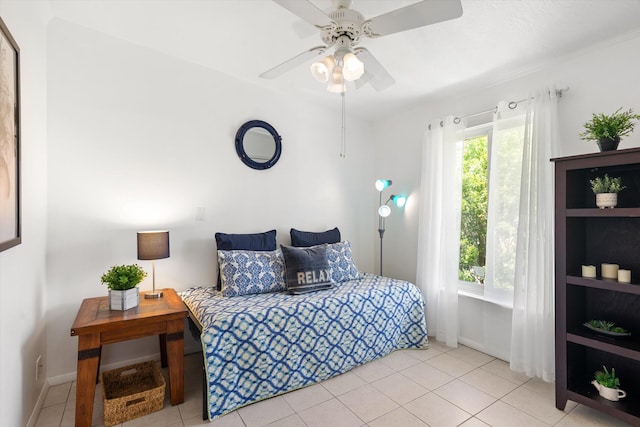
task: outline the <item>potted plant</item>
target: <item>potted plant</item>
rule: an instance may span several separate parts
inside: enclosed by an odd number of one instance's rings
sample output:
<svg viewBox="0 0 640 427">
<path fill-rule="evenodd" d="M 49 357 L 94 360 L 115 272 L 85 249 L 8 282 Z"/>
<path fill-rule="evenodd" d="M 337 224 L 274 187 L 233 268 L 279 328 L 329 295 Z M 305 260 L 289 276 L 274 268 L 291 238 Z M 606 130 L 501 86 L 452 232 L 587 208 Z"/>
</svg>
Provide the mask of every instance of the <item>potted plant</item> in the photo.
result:
<svg viewBox="0 0 640 427">
<path fill-rule="evenodd" d="M 602 320 L 590 320 L 584 324 L 584 326 L 594 331 L 602 333 L 609 336 L 628 336 L 632 334 L 622 327 L 616 326 L 614 322 Z"/>
<path fill-rule="evenodd" d="M 603 371 L 598 371 L 594 373 L 595 378 L 592 383 L 602 397 L 608 400 L 617 401 L 626 396 L 626 392 L 618 388 L 620 385 L 620 380 L 615 375 L 615 368 L 612 368 L 610 373 L 604 365 L 603 367 Z"/>
<path fill-rule="evenodd" d="M 593 113 L 592 119 L 583 125 L 585 130 L 579 134 L 581 139 L 589 141 L 596 141 L 601 151 L 608 151 L 617 149 L 621 137 L 626 136 L 633 132 L 636 120 L 640 120 L 640 115 L 633 113 L 632 109 L 623 112 L 621 107 L 611 115 L 599 114 Z"/>
<path fill-rule="evenodd" d="M 605 207 L 614 208 L 617 204 L 617 193 L 626 188 L 621 182 L 621 177 L 611 178 L 606 173 L 604 177 L 597 177 L 594 179 L 589 181 L 593 192 L 596 196 L 596 205 L 603 210 Z"/>
<path fill-rule="evenodd" d="M 108 271 L 101 276 L 101 282 L 107 285 L 109 292 L 109 305 L 111 310 L 126 310 L 138 306 L 139 302 L 139 290 L 137 286 L 144 278 L 147 274 L 140 266 L 135 264 L 131 265 L 120 265 L 111 267 Z"/>
</svg>

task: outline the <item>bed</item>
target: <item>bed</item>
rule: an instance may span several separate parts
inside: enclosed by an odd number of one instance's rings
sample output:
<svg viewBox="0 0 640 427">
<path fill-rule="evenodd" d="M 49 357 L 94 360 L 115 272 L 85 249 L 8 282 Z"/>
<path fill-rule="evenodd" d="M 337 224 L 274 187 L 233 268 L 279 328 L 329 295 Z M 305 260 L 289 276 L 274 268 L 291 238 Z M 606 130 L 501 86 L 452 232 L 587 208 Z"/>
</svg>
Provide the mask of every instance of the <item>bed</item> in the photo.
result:
<svg viewBox="0 0 640 427">
<path fill-rule="evenodd" d="M 415 285 L 408 282 L 365 273 L 353 272 L 354 265 L 347 263 L 348 274 L 334 277 L 349 280 L 333 281 L 330 289 L 293 295 L 289 294 L 286 286 L 277 291 L 244 294 L 229 296 L 225 295 L 225 276 L 229 280 L 226 263 L 218 251 L 224 287 L 220 291 L 213 287 L 194 287 L 180 293 L 189 311 L 190 322 L 195 327 L 202 346 L 204 363 L 203 417 L 212 420 L 243 406 L 328 379 L 401 348 L 426 348 L 428 344 L 422 295 Z M 268 269 L 277 278 L 286 278 L 286 266 L 279 272 L 275 261 Z M 280 250 L 257 255 L 276 260 L 283 258 Z M 256 254 L 233 250 L 234 254 L 240 253 L 243 260 Z M 319 246 L 345 249 L 345 243 Z M 329 270 L 334 274 L 341 269 L 334 263 Z M 232 269 L 237 279 L 239 268 L 237 264 Z M 263 272 L 256 273 L 253 266 L 254 275 L 264 276 Z M 347 242 L 349 258 L 351 253 Z"/>
</svg>

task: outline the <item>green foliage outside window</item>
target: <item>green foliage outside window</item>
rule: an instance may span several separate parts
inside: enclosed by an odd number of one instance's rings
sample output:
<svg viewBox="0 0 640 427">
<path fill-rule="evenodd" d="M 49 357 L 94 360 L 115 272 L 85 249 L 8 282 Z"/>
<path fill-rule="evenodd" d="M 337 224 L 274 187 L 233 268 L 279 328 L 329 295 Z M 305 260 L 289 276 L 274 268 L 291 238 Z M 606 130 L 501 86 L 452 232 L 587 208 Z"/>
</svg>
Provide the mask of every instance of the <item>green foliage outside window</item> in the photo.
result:
<svg viewBox="0 0 640 427">
<path fill-rule="evenodd" d="M 487 135 L 477 137 L 464 140 L 462 175 L 462 194 L 461 217 L 460 245 L 459 280 L 484 283 L 484 278 L 474 274 L 473 270 L 474 266 L 484 267 L 486 258 L 486 241 L 488 197 L 488 139 Z"/>
</svg>

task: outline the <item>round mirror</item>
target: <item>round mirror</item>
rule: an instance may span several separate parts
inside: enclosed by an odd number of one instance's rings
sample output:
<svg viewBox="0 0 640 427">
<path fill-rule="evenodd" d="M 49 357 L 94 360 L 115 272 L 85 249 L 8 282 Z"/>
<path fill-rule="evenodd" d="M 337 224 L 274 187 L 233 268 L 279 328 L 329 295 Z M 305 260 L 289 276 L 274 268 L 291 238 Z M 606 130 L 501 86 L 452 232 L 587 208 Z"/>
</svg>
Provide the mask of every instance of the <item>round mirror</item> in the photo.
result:
<svg viewBox="0 0 640 427">
<path fill-rule="evenodd" d="M 254 169 L 266 169 L 270 168 L 277 163 L 281 154 L 281 137 L 271 125 L 263 121 L 257 120 L 253 120 L 243 124 L 237 132 L 235 141 L 237 154 L 246 165 Z"/>
</svg>

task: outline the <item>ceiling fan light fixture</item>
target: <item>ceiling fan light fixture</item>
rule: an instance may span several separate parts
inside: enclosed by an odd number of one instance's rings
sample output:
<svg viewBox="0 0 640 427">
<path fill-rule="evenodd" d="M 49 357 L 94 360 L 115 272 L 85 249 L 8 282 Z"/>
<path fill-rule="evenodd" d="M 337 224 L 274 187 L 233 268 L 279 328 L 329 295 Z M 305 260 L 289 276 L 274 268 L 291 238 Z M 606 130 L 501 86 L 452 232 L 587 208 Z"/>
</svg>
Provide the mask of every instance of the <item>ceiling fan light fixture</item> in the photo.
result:
<svg viewBox="0 0 640 427">
<path fill-rule="evenodd" d="M 334 93 L 344 93 L 346 90 L 345 82 L 343 74 L 343 69 L 339 66 L 335 66 L 331 75 L 331 77 L 327 86 L 327 91 Z"/>
<path fill-rule="evenodd" d="M 343 71 L 344 79 L 348 81 L 354 81 L 360 78 L 364 73 L 364 65 L 353 53 L 349 52 L 343 56 Z"/>
<path fill-rule="evenodd" d="M 344 69 L 344 78 L 355 83 L 356 88 L 369 84 L 377 91 L 381 91 L 396 83 L 394 79 L 376 58 L 366 48 L 356 48 L 362 38 L 376 38 L 406 31 L 458 18 L 463 15 L 462 0 L 413 0 L 412 4 L 406 5 L 374 17 L 367 18 L 357 10 L 352 9 L 352 0 L 333 0 L 333 10 L 325 12 L 315 5 L 316 0 L 272 0 L 276 3 L 318 29 L 324 45 L 311 48 L 262 73 L 260 77 L 269 79 L 277 77 L 331 49 L 335 49 L 332 59 L 334 65 Z M 331 66 L 323 61 L 312 64 L 311 71 L 314 77 L 319 81 L 332 86 L 336 92 L 344 93 L 344 84 L 332 82 L 334 72 Z M 352 52 L 353 48 L 357 54 L 357 61 Z"/>
<path fill-rule="evenodd" d="M 313 63 L 310 68 L 312 74 L 315 79 L 321 83 L 327 83 L 334 69 L 336 64 L 336 60 L 333 56 L 329 55 L 322 59 L 321 61 Z"/>
</svg>

